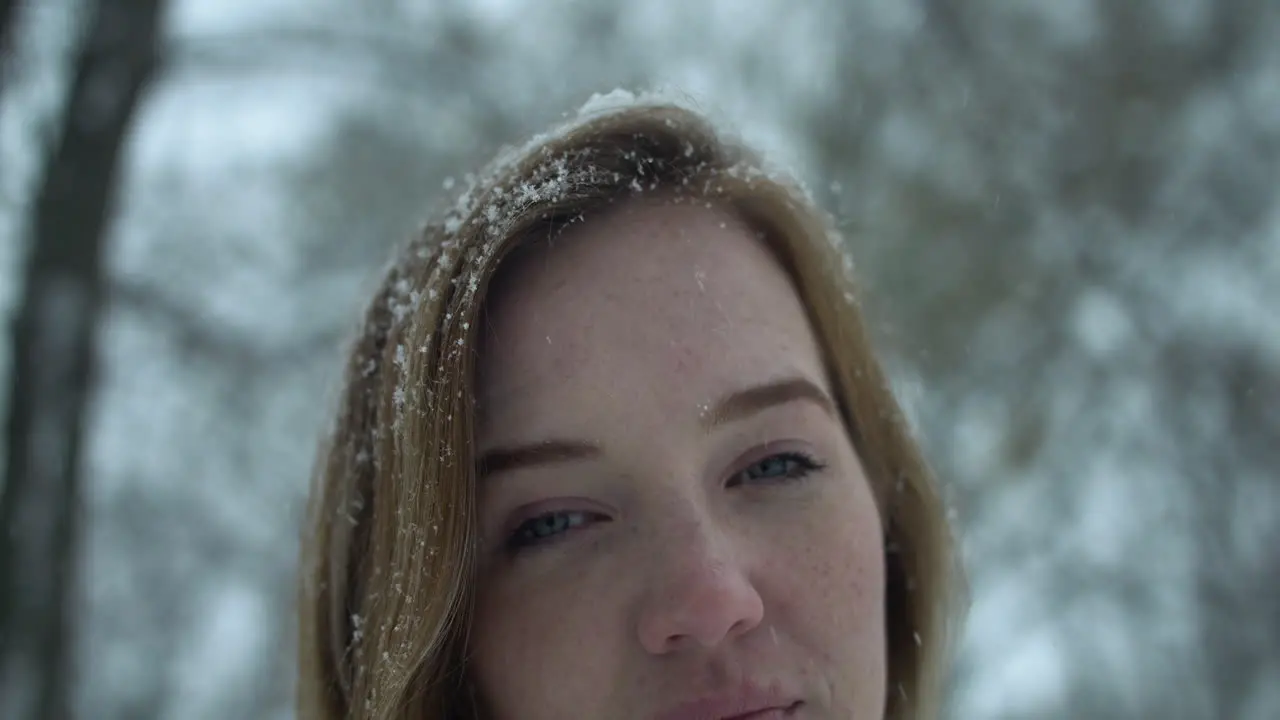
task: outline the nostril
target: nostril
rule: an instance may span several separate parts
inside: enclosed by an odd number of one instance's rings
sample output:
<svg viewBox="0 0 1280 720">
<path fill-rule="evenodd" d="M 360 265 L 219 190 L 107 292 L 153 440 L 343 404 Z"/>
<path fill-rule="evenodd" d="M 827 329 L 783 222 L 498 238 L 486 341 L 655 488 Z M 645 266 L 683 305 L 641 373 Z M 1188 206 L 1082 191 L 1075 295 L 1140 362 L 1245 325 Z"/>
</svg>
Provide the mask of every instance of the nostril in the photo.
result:
<svg viewBox="0 0 1280 720">
<path fill-rule="evenodd" d="M 647 600 L 640 619 L 638 630 L 643 646 L 652 653 L 669 652 L 691 643 L 707 648 L 715 647 L 727 639 L 746 633 L 760 624 L 764 613 L 763 600 L 752 582 L 743 572 L 719 567 L 692 571 L 679 578 L 665 591 Z"/>
</svg>

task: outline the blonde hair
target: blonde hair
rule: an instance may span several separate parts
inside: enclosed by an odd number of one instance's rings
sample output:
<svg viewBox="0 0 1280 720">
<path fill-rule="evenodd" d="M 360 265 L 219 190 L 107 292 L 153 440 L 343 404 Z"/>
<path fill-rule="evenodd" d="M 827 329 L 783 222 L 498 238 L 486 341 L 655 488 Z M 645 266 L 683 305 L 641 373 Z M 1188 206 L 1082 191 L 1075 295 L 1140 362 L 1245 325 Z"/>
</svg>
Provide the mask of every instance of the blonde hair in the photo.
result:
<svg viewBox="0 0 1280 720">
<path fill-rule="evenodd" d="M 866 467 L 885 524 L 888 675 L 886 718 L 929 718 L 938 710 L 957 576 L 943 501 L 873 350 L 855 298 L 847 256 L 831 222 L 795 183 L 767 169 L 755 152 L 721 137 L 701 114 L 674 104 L 641 102 L 582 115 L 553 135 L 538 137 L 521 150 L 506 153 L 471 184 L 452 209 L 404 248 L 379 285 L 350 354 L 335 423 L 318 459 L 301 556 L 298 713 L 317 720 L 463 717 L 475 710 L 464 679 L 467 636 L 475 580 L 474 351 L 483 299 L 497 268 L 512 250 L 636 194 L 664 192 L 687 201 L 717 203 L 737 213 L 767 240 L 796 285 L 821 345 L 853 445 Z"/>
</svg>

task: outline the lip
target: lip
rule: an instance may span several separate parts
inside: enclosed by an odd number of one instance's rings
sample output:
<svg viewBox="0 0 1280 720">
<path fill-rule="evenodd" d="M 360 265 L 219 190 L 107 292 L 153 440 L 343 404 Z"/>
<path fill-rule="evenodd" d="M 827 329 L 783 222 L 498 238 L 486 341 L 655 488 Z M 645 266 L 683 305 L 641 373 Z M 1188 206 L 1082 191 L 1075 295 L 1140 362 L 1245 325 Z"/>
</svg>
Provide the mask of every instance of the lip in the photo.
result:
<svg viewBox="0 0 1280 720">
<path fill-rule="evenodd" d="M 792 717 L 803 703 L 794 697 L 749 686 L 736 692 L 716 694 L 703 697 L 681 704 L 656 716 L 654 720 L 771 720 Z"/>
</svg>

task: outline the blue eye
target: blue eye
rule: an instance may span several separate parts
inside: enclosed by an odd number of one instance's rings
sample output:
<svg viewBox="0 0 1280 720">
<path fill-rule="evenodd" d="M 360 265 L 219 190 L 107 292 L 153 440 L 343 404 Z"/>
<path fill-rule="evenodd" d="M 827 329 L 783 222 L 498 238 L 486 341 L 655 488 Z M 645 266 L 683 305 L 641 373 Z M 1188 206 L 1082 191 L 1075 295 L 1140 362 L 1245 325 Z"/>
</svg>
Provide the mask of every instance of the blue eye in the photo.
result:
<svg viewBox="0 0 1280 720">
<path fill-rule="evenodd" d="M 543 544 L 554 540 L 574 529 L 582 527 L 592 522 L 607 518 L 599 514 L 581 511 L 556 511 L 542 514 L 529 519 L 520 524 L 506 541 L 507 548 L 512 554 L 523 549 Z"/>
<path fill-rule="evenodd" d="M 807 455 L 796 452 L 785 452 L 768 457 L 753 464 L 731 479 L 728 485 L 733 486 L 748 482 L 784 483 L 802 479 L 825 466 Z"/>
<path fill-rule="evenodd" d="M 508 553 L 515 555 L 525 550 L 547 545 L 560 539 L 571 532 L 597 522 L 608 521 L 610 517 L 595 512 L 574 510 L 570 511 L 555 511 L 539 514 L 520 523 L 507 539 L 505 545 Z M 754 463 L 732 477 L 727 484 L 731 487 L 744 484 L 785 484 L 801 480 L 826 467 L 810 456 L 797 452 L 783 452 L 765 458 Z"/>
</svg>

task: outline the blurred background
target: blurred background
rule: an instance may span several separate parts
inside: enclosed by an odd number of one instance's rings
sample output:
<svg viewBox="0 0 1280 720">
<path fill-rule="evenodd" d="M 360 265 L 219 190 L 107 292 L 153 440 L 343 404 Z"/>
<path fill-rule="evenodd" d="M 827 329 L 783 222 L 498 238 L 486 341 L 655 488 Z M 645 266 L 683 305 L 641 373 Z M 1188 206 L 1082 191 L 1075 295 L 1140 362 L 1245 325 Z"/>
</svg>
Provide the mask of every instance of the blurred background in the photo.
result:
<svg viewBox="0 0 1280 720">
<path fill-rule="evenodd" d="M 581 0 L 0 0 L 0 403 L 7 429 L 0 441 L 0 718 L 288 718 L 292 716 L 292 592 L 297 530 L 315 440 L 333 400 L 342 342 L 391 247 L 411 235 L 450 184 L 499 148 L 562 117 L 598 91 L 655 86 L 676 88 L 800 175 L 845 228 L 890 367 L 951 498 L 973 595 L 948 702 L 948 718 L 1211 718 L 1265 720 L 1280 717 L 1280 38 L 1280 4 L 1270 0 L 1062 0 L 1012 3 L 993 0 Z"/>
</svg>

